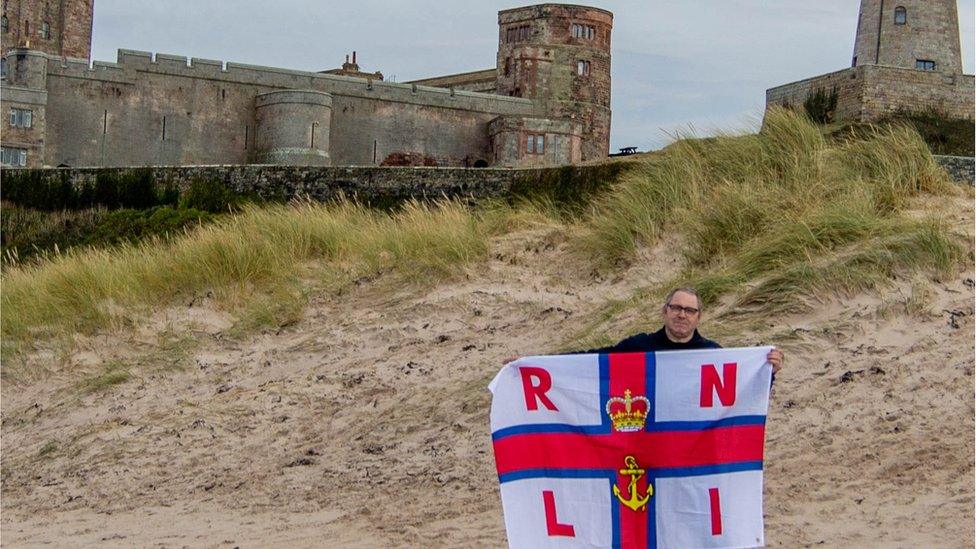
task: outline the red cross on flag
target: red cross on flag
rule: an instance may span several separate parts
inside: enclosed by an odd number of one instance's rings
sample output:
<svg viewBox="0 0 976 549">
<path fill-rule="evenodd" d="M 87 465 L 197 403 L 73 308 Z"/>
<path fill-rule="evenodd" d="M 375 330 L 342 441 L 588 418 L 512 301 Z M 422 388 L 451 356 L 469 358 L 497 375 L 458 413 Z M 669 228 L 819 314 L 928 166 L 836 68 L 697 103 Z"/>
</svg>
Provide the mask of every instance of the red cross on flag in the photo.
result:
<svg viewBox="0 0 976 549">
<path fill-rule="evenodd" d="M 766 359 L 771 347 L 658 352 L 524 357 L 505 366 L 492 382 L 491 430 L 508 537 L 511 548 L 616 547 L 625 548 L 734 548 L 763 546 L 762 483 L 764 432 L 772 370 Z"/>
</svg>

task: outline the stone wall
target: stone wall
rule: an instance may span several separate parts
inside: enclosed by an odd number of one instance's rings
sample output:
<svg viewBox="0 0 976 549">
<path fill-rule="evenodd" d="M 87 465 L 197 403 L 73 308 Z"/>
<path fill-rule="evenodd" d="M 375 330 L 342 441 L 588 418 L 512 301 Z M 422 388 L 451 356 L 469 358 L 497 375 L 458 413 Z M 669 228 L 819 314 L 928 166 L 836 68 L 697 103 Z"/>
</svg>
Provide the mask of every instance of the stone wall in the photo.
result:
<svg viewBox="0 0 976 549">
<path fill-rule="evenodd" d="M 973 173 L 976 171 L 976 158 L 970 157 L 948 156 L 938 156 L 933 156 L 939 164 L 945 169 L 950 178 L 957 183 L 973 186 L 976 182 L 976 174 Z"/>
<path fill-rule="evenodd" d="M 865 119 L 873 120 L 900 109 L 913 110 L 936 109 L 951 118 L 963 118 L 972 120 L 974 116 L 974 75 L 952 74 L 891 67 L 869 66 L 865 68 L 865 80 L 862 112 Z"/>
<path fill-rule="evenodd" d="M 629 162 L 614 162 L 600 165 L 526 169 L 402 167 L 342 167 L 251 165 L 141 168 L 150 170 L 157 184 L 173 184 L 185 191 L 194 180 L 219 183 L 239 193 L 258 196 L 270 200 L 287 200 L 302 196 L 323 201 L 343 196 L 352 197 L 376 205 L 392 205 L 411 198 L 432 199 L 442 197 L 481 198 L 546 194 L 563 203 L 573 203 L 603 188 L 616 179 L 621 172 L 634 165 Z M 79 187 L 86 183 L 94 183 L 100 173 L 122 174 L 134 168 L 44 168 L 35 170 L 42 179 L 53 182 L 68 181 Z M 7 168 L 3 172 L 20 171 Z"/>
<path fill-rule="evenodd" d="M 838 93 L 838 101 L 834 120 L 849 120 L 872 121 L 899 110 L 916 110 L 934 108 L 953 118 L 974 119 L 974 77 L 970 75 L 954 75 L 904 68 L 863 65 L 779 86 L 766 91 L 766 107 L 783 106 L 802 110 L 804 102 L 810 94 L 821 88 L 828 92 L 836 86 Z"/>
<path fill-rule="evenodd" d="M 864 81 L 864 67 L 846 69 L 768 89 L 766 93 L 766 109 L 776 106 L 802 111 L 807 98 L 819 89 L 829 92 L 836 87 L 838 94 L 838 101 L 834 116 L 838 119 L 861 119 Z"/>
<path fill-rule="evenodd" d="M 92 65 L 53 58 L 31 51 L 22 56 L 28 63 L 44 57 L 47 71 L 28 75 L 24 86 L 47 91 L 46 145 L 43 164 L 82 166 L 240 164 L 256 161 L 254 105 L 257 95 L 277 90 L 296 89 L 329 93 L 333 99 L 329 157 L 334 165 L 379 165 L 390 155 L 405 157 L 420 152 L 434 159 L 439 166 L 469 166 L 480 160 L 491 162 L 487 124 L 499 115 L 533 115 L 537 106 L 527 99 L 273 68 L 120 50 L 117 63 L 96 62 Z"/>
<path fill-rule="evenodd" d="M 407 84 L 413 84 L 444 88 L 453 88 L 456 90 L 464 90 L 485 93 L 495 93 L 497 76 L 495 68 L 490 69 L 433 77 L 405 82 Z"/>
</svg>

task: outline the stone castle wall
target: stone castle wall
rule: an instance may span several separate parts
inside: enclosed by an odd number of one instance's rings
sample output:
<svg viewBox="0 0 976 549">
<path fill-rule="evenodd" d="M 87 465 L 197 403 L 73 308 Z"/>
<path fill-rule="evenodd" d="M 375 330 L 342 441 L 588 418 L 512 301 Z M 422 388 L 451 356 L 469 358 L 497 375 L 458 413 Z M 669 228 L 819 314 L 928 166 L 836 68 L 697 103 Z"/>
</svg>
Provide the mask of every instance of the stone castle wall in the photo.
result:
<svg viewBox="0 0 976 549">
<path fill-rule="evenodd" d="M 389 156 L 421 153 L 440 166 L 462 166 L 489 159 L 490 147 L 487 124 L 499 115 L 534 115 L 537 105 L 526 99 L 313 73 L 157 54 L 120 50 L 117 63 L 95 62 L 90 68 L 87 64 L 51 58 L 37 52 L 25 52 L 26 62 L 45 63 L 40 83 L 32 70 L 28 87 L 47 90 L 47 135 L 44 164 L 82 166 L 115 165 L 182 165 L 253 162 L 258 156 L 254 108 L 257 95 L 278 90 L 309 90 L 331 94 L 333 103 L 329 154 L 334 165 L 379 165 Z"/>
<path fill-rule="evenodd" d="M 863 65 L 857 67 L 826 74 L 769 89 L 766 94 L 766 107 L 783 106 L 802 110 L 804 102 L 810 94 L 821 88 L 828 92 L 836 86 L 838 93 L 838 100 L 835 116 L 835 120 L 854 120 L 871 121 L 900 110 L 914 111 L 933 108 L 950 117 L 974 119 L 974 77 L 970 75 L 948 75 L 943 73 L 893 67 Z"/>
<path fill-rule="evenodd" d="M 819 89 L 829 92 L 836 87 L 838 94 L 838 100 L 834 118 L 843 119 L 860 119 L 865 78 L 863 66 L 834 72 L 772 88 L 766 91 L 766 108 L 777 106 L 794 109 L 802 111 L 804 103 L 808 97 Z"/>
<path fill-rule="evenodd" d="M 406 82 L 408 84 L 414 84 L 442 88 L 453 88 L 456 90 L 463 90 L 484 93 L 496 93 L 496 83 L 497 77 L 495 68 L 490 69 L 433 77 Z"/>
<path fill-rule="evenodd" d="M 93 0 L 74 0 L 56 5 L 40 0 L 23 0 L 3 9 L 29 29 L 29 17 L 48 19 L 53 8 L 60 23 L 50 31 L 59 35 L 56 47 L 40 48 L 26 40 L 13 41 L 17 46 L 3 52 L 9 75 L 3 82 L 0 109 L 25 108 L 36 112 L 34 127 L 13 131 L 7 143 L 18 159 L 26 149 L 28 166 L 104 166 L 275 163 L 329 165 L 525 166 L 563 164 L 607 156 L 609 148 L 610 48 L 611 12 L 573 5 L 544 4 L 499 12 L 502 34 L 527 17 L 535 29 L 532 37 L 503 45 L 518 66 L 515 79 L 501 80 L 496 69 L 436 77 L 404 84 L 383 82 L 381 73 L 360 73 L 355 57 L 338 71 L 306 72 L 119 49 L 117 62 L 87 62 L 89 50 L 77 51 L 76 42 L 90 47 Z M 552 127 L 544 153 L 513 145 L 534 137 L 511 134 L 512 127 L 533 131 Z M 571 29 L 576 24 L 588 24 L 589 36 L 573 36 Z M 298 100 L 262 100 L 279 92 Z M 31 102 L 17 102 L 29 94 L 15 90 L 35 90 Z M 577 73 L 577 63 L 584 62 L 587 70 Z M 513 116 L 526 119 L 513 124 Z"/>
</svg>

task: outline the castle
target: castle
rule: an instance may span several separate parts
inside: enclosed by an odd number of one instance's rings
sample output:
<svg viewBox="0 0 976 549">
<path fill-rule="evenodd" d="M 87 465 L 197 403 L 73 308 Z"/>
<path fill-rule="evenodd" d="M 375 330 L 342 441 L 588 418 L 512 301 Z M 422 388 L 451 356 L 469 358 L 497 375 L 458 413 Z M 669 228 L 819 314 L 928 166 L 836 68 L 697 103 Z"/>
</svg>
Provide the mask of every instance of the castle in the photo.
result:
<svg viewBox="0 0 976 549">
<path fill-rule="evenodd" d="M 2 159 L 6 166 L 105 166 L 263 164 L 364 166 L 391 165 L 524 167 L 569 164 L 607 156 L 609 149 L 611 12 L 597 8 L 560 4 L 542 4 L 498 12 L 499 43 L 496 68 L 403 83 L 385 82 L 381 73 L 360 72 L 355 55 L 339 69 L 309 72 L 119 49 L 116 63 L 90 60 L 94 0 L 7 0 L 3 1 L 0 108 L 11 117 L 3 132 Z"/>
<path fill-rule="evenodd" d="M 808 97 L 822 90 L 824 94 L 834 94 L 836 103 L 831 114 L 834 120 L 873 121 L 893 112 L 934 109 L 951 118 L 974 119 L 974 75 L 963 75 L 961 58 L 956 0 L 861 0 L 852 62 L 849 68 L 772 88 L 766 91 L 766 108 L 781 106 L 801 109 Z"/>
</svg>

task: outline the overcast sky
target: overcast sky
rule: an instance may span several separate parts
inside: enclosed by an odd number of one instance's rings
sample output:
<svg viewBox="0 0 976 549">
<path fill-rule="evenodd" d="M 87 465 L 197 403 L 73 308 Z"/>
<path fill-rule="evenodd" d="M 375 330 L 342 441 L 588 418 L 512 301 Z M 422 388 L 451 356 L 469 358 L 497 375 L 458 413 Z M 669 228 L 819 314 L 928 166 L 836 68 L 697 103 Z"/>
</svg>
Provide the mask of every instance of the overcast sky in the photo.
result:
<svg viewBox="0 0 976 549">
<path fill-rule="evenodd" d="M 662 147 L 674 131 L 693 127 L 700 136 L 717 130 L 754 127 L 763 109 L 765 88 L 848 67 L 851 61 L 859 0 L 602 0 L 584 3 L 614 12 L 614 33 L 612 39 L 612 147 L 637 146 L 644 150 Z M 339 67 L 346 53 L 356 50 L 362 71 L 381 71 L 390 80 L 400 81 L 494 67 L 497 44 L 497 11 L 533 1 L 354 0 L 348 1 L 268 0 L 95 0 L 93 59 L 114 62 L 118 48 L 134 49 L 310 71 Z M 974 0 L 958 0 L 964 72 L 974 74 Z"/>
</svg>

